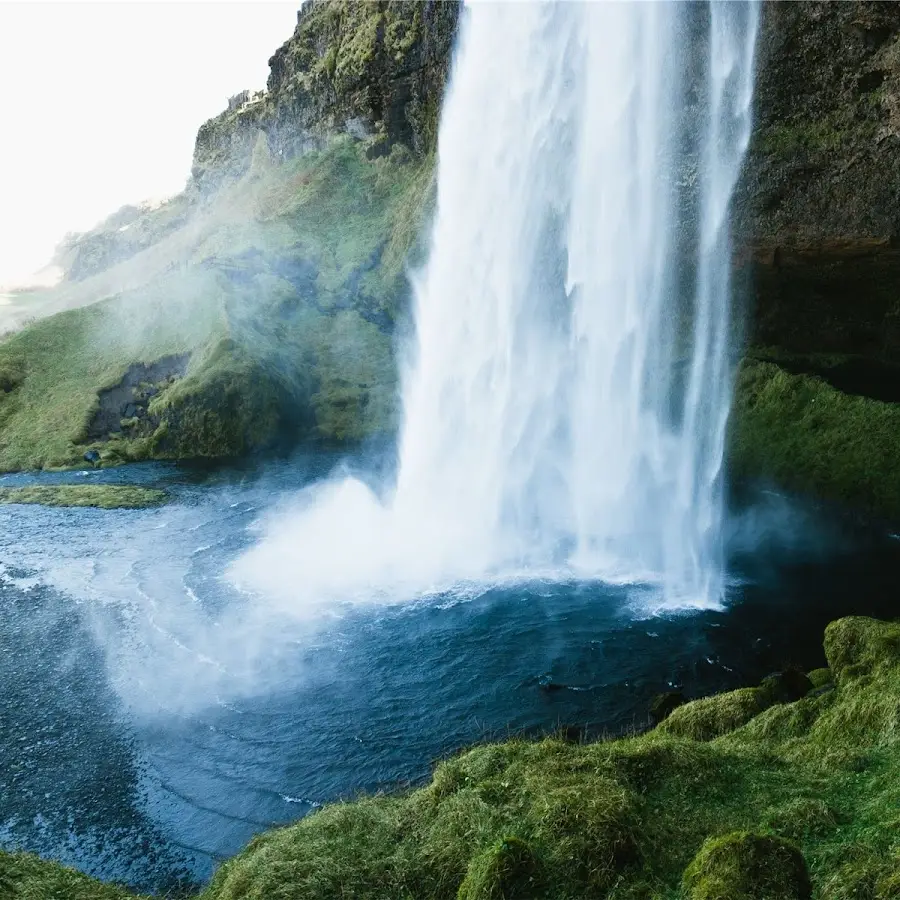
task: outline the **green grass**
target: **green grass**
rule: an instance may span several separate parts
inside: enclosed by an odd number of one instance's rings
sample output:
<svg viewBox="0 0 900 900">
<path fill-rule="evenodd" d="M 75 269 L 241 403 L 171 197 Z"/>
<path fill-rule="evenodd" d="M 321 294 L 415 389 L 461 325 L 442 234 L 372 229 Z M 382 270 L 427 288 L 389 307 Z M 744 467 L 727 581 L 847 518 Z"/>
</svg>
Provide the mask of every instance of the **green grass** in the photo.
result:
<svg viewBox="0 0 900 900">
<path fill-rule="evenodd" d="M 683 879 L 685 900 L 811 900 L 811 887 L 805 862 L 797 847 L 777 837 L 759 835 L 747 832 L 735 832 L 706 841 L 687 869 Z"/>
<path fill-rule="evenodd" d="M 476 746 L 439 763 L 425 788 L 332 804 L 293 825 L 264 833 L 219 869 L 201 900 L 322 900 L 345 897 L 385 900 L 493 900 L 517 898 L 639 900 L 890 900 L 900 889 L 900 624 L 851 617 L 829 625 L 824 645 L 834 686 L 792 703 L 763 704 L 756 694 L 724 694 L 680 706 L 662 726 L 638 736 L 578 745 L 550 737 L 536 742 L 518 739 Z M 48 879 L 59 878 L 58 867 L 48 866 Z"/>
<path fill-rule="evenodd" d="M 767 477 L 788 488 L 895 518 L 900 516 L 900 459 L 897 452 L 900 440 L 900 406 L 840 392 L 818 377 L 790 374 L 772 363 L 746 360 L 737 377 L 731 424 L 729 456 L 732 469 L 738 476 Z"/>
<path fill-rule="evenodd" d="M 87 442 L 86 430 L 98 406 L 98 393 L 118 383 L 132 363 L 148 363 L 172 354 L 190 353 L 226 327 L 223 307 L 206 277 L 168 276 L 155 285 L 92 306 L 68 311 L 39 321 L 0 343 L 0 370 L 12 389 L 0 394 L 0 470 L 55 468 L 80 464 Z"/>
<path fill-rule="evenodd" d="M 115 886 L 102 884 L 67 867 L 44 861 L 30 854 L 13 854 L 0 852 L 0 899 L 5 900 L 135 900 L 134 896 L 123 889 Z"/>
<path fill-rule="evenodd" d="M 0 504 L 33 504 L 62 507 L 94 507 L 106 509 L 129 508 L 143 508 L 160 505 L 168 499 L 167 493 L 162 490 L 128 485 L 83 485 L 58 484 L 54 485 L 28 486 L 15 488 L 0 488 Z"/>
<path fill-rule="evenodd" d="M 104 466 L 147 458 L 235 457 L 270 447 L 280 441 L 319 440 L 330 443 L 353 441 L 389 431 L 395 424 L 396 369 L 387 324 L 406 304 L 405 264 L 431 208 L 433 159 L 415 160 L 399 146 L 390 156 L 368 161 L 365 144 L 338 137 L 324 150 L 281 165 L 262 164 L 241 181 L 222 190 L 200 224 L 180 235 L 167 233 L 173 255 L 170 268 L 108 300 L 43 319 L 0 342 L 0 471 L 78 466 L 86 449 L 98 449 Z M 141 428 L 94 442 L 86 437 L 102 391 L 119 383 L 131 365 L 182 354 L 192 357 L 185 377 L 153 399 L 155 429 Z"/>
</svg>

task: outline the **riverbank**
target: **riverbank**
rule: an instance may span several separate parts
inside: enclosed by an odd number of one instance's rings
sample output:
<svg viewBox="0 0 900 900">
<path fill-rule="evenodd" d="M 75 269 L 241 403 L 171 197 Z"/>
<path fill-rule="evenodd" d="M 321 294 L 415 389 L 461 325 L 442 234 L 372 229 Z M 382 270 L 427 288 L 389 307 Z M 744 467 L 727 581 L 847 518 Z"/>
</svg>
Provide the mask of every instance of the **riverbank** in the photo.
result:
<svg viewBox="0 0 900 900">
<path fill-rule="evenodd" d="M 534 742 L 519 739 L 473 747 L 438 764 L 429 785 L 414 791 L 330 805 L 293 825 L 263 834 L 220 870 L 200 896 L 208 900 L 245 898 L 422 897 L 446 898 L 545 897 L 672 898 L 750 900 L 890 898 L 900 889 L 900 864 L 895 787 L 900 774 L 900 742 L 895 721 L 900 692 L 900 625 L 857 617 L 838 620 L 826 629 L 824 646 L 829 668 L 773 681 L 681 705 L 658 727 L 640 736 L 583 744 L 553 737 Z M 32 857 L 1 854 L 0 884 L 11 886 L 12 896 L 41 898 L 64 895 L 73 900 L 120 900 L 129 894 Z M 791 703 L 792 691 L 807 694 Z"/>
</svg>

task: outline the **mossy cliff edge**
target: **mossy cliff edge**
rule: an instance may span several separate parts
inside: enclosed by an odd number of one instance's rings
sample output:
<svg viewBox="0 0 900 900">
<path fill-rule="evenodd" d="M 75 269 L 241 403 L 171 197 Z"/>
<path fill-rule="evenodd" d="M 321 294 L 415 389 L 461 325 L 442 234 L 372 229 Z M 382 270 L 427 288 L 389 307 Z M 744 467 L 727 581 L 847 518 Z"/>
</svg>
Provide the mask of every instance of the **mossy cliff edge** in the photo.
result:
<svg viewBox="0 0 900 900">
<path fill-rule="evenodd" d="M 294 33 L 272 57 L 266 92 L 238 95 L 198 132 L 191 179 L 184 193 L 155 209 L 126 207 L 90 233 L 69 239 L 58 256 L 68 278 L 57 288 L 27 300 L 39 320 L 0 342 L 0 471 L 82 465 L 85 453 L 99 466 L 146 458 L 233 457 L 312 440 L 336 445 L 391 434 L 396 426 L 396 337 L 408 312 L 407 262 L 415 258 L 431 210 L 437 124 L 459 13 L 458 3 L 314 1 L 303 4 Z M 764 3 L 758 46 L 754 134 L 733 207 L 736 284 L 751 298 L 745 333 L 749 359 L 738 379 L 730 451 L 732 470 L 899 518 L 898 470 L 889 449 L 900 386 L 900 5 L 892 2 L 832 2 Z M 816 417 L 802 414 L 798 397 L 816 394 Z M 862 446 L 860 429 L 876 433 L 875 447 Z"/>
<path fill-rule="evenodd" d="M 851 617 L 833 622 L 824 633 L 828 669 L 793 676 L 786 695 L 784 679 L 768 678 L 761 685 L 697 700 L 678 707 L 656 728 L 638 736 L 584 744 L 549 738 L 539 741 L 514 740 L 474 747 L 438 764 L 428 785 L 410 792 L 330 805 L 294 825 L 261 834 L 241 854 L 223 864 L 201 896 L 205 900 L 332 900 L 336 897 L 471 900 L 603 897 L 612 900 L 885 900 L 900 896 L 900 811 L 896 802 L 900 774 L 900 624 Z M 26 855 L 0 854 L 0 896 L 97 900 L 129 897 L 126 891 L 102 885 L 62 867 Z"/>
</svg>

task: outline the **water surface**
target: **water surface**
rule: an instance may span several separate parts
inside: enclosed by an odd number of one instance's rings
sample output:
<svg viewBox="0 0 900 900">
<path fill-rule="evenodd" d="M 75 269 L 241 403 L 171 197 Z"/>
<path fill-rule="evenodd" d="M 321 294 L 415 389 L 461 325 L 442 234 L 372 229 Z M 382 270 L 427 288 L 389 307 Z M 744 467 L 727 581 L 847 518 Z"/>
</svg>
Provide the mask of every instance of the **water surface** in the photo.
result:
<svg viewBox="0 0 900 900">
<path fill-rule="evenodd" d="M 593 735 L 643 725 L 651 696 L 674 685 L 694 695 L 753 682 L 783 664 L 820 665 L 823 624 L 849 611 L 893 616 L 900 582 L 900 543 L 888 536 L 788 512 L 780 498 L 768 496 L 768 512 L 747 512 L 732 521 L 730 591 L 725 609 L 653 614 L 655 595 L 649 587 L 535 580 L 459 588 L 410 600 L 334 607 L 312 619 L 241 593 L 222 576 L 229 564 L 257 539 L 259 518 L 293 489 L 326 472 L 335 460 L 315 455 L 258 471 L 203 472 L 156 465 L 109 471 L 1 478 L 3 486 L 36 481 L 135 481 L 166 484 L 176 500 L 165 508 L 132 512 L 0 506 L 0 729 L 0 834 L 4 846 L 26 848 L 149 891 L 205 880 L 219 860 L 239 850 L 253 834 L 273 824 L 288 822 L 336 798 L 420 781 L 440 756 L 484 738 L 577 724 Z"/>
</svg>

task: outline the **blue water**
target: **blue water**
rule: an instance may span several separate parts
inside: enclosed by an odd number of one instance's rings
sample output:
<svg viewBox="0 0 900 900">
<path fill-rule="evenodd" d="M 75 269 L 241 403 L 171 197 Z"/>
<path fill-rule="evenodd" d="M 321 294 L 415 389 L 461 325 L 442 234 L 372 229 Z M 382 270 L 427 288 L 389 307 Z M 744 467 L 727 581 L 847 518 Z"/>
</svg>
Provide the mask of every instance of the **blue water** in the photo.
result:
<svg viewBox="0 0 900 900">
<path fill-rule="evenodd" d="M 139 482 L 166 485 L 176 500 L 165 508 L 141 511 L 70 510 L 15 506 L 0 507 L 0 842 L 74 864 L 87 872 L 156 892 L 205 881 L 219 860 L 238 851 L 253 834 L 274 824 L 291 821 L 338 797 L 419 782 L 442 755 L 485 738 L 576 725 L 592 737 L 643 726 L 652 695 L 676 685 L 692 696 L 757 681 L 768 672 L 790 663 L 811 667 L 822 664 L 821 631 L 829 619 L 852 612 L 896 616 L 900 571 L 900 542 L 877 528 L 863 528 L 803 510 L 771 493 L 752 494 L 729 528 L 731 589 L 723 611 L 654 613 L 653 592 L 640 586 L 539 582 L 460 587 L 457 591 L 387 604 L 335 608 L 313 622 L 240 593 L 222 576 L 228 564 L 255 540 L 266 512 L 304 484 L 327 473 L 335 458 L 320 454 L 255 469 L 211 471 L 154 465 L 107 471 L 0 478 L 0 485 L 55 481 Z"/>
</svg>

